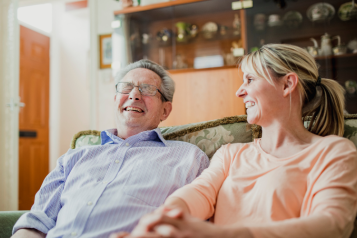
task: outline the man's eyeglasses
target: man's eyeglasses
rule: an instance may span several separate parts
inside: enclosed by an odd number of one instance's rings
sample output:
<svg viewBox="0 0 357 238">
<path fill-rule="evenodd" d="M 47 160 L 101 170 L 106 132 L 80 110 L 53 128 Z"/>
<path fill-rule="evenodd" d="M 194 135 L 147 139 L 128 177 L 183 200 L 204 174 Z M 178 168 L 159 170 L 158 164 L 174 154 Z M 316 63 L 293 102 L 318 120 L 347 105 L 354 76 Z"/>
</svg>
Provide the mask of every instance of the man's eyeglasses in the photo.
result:
<svg viewBox="0 0 357 238">
<path fill-rule="evenodd" d="M 140 84 L 139 86 L 135 86 L 133 83 L 129 82 L 118 82 L 116 86 L 116 91 L 119 93 L 125 94 L 129 94 L 133 89 L 134 87 L 138 87 L 139 91 L 140 91 L 141 95 L 146 96 L 155 96 L 157 91 L 158 92 L 159 92 L 165 100 L 166 101 L 168 101 L 166 97 L 163 94 L 156 86 L 148 84 Z"/>
</svg>

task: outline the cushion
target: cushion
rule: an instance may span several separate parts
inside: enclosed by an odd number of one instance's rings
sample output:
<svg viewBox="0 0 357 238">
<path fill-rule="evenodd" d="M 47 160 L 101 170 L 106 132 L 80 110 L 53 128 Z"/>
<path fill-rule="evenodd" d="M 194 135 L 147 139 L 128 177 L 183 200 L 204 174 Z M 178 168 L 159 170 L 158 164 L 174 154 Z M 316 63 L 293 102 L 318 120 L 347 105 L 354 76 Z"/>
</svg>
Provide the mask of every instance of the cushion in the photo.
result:
<svg viewBox="0 0 357 238">
<path fill-rule="evenodd" d="M 175 140 L 188 142 L 196 145 L 207 154 L 210 159 L 216 151 L 223 145 L 229 143 L 244 143 L 251 142 L 256 138 L 260 138 L 262 133 L 260 125 L 248 124 L 246 115 L 241 115 L 239 116 L 225 117 L 225 118 L 209 121 L 178 126 L 166 127 L 160 128 L 164 138 L 167 140 Z M 71 145 L 72 149 L 84 146 L 101 144 L 100 135 L 100 131 L 90 130 L 86 131 L 82 131 L 76 134 L 73 139 Z M 345 116 L 345 128 L 344 137 L 352 141 L 357 148 L 357 114 L 349 114 Z M 306 126 L 309 123 L 305 123 Z"/>
<path fill-rule="evenodd" d="M 0 238 L 8 238 L 12 236 L 12 229 L 17 220 L 21 217 L 20 216 L 26 212 L 28 211 L 0 211 Z"/>
</svg>

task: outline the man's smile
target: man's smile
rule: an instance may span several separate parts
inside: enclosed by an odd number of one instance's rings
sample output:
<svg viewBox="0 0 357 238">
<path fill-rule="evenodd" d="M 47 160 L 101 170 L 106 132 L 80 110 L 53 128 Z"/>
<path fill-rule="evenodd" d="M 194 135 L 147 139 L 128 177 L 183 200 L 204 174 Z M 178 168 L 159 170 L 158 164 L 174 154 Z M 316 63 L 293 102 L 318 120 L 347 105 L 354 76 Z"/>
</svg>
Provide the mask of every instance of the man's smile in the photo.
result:
<svg viewBox="0 0 357 238">
<path fill-rule="evenodd" d="M 145 112 L 142 110 L 143 109 L 137 107 L 128 106 L 124 108 L 124 111 L 131 111 L 141 113 Z"/>
</svg>

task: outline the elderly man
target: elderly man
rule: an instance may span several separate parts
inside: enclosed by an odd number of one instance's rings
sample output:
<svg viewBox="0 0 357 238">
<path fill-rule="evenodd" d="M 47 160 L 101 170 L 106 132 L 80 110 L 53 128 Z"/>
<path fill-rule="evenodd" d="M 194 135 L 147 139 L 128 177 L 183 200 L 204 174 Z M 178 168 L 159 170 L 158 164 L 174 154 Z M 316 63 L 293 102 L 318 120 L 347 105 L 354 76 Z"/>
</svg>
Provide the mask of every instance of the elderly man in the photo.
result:
<svg viewBox="0 0 357 238">
<path fill-rule="evenodd" d="M 142 60 L 129 65 L 120 72 L 116 78 L 116 93 L 115 97 L 116 123 L 117 128 L 101 132 L 101 145 L 83 147 L 69 151 L 58 159 L 56 167 L 45 179 L 35 198 L 35 202 L 30 212 L 23 215 L 15 225 L 13 229 L 14 237 L 108 237 L 110 233 L 121 231 L 132 231 L 141 216 L 154 210 L 162 204 L 168 196 L 177 189 L 190 182 L 202 172 L 209 164 L 207 156 L 197 147 L 187 143 L 175 141 L 166 141 L 158 128 L 159 123 L 168 117 L 172 109 L 172 102 L 174 90 L 174 82 L 162 67 L 148 60 Z"/>
</svg>

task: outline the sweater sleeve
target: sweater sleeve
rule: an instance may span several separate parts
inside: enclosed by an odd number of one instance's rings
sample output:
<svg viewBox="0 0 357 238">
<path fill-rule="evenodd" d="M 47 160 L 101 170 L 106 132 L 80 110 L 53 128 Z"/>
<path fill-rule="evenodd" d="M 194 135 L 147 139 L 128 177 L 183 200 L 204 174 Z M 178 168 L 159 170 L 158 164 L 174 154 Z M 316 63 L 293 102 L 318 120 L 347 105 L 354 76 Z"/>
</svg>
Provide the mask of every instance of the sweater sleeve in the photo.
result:
<svg viewBox="0 0 357 238">
<path fill-rule="evenodd" d="M 192 183 L 185 186 L 175 191 L 170 197 L 178 197 L 185 201 L 190 211 L 191 215 L 203 219 L 207 219 L 211 217 L 214 213 L 217 195 L 222 185 L 228 174 L 230 162 L 225 153 L 227 145 L 221 147 L 215 154 L 211 160 L 209 167 L 203 171 L 201 175 L 195 179 Z"/>
<path fill-rule="evenodd" d="M 248 227 L 255 238 L 282 237 L 296 238 L 300 237 L 327 238 L 348 238 L 352 231 L 357 209 L 357 178 L 356 174 L 357 168 L 357 154 L 356 149 L 352 143 L 346 139 L 342 139 L 338 141 L 328 145 L 321 151 L 320 159 L 311 171 L 307 180 L 307 191 L 302 205 L 300 217 L 261 225 L 257 224 Z"/>
</svg>

